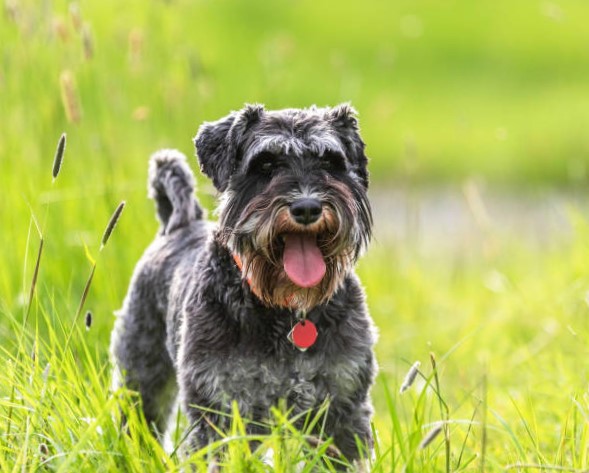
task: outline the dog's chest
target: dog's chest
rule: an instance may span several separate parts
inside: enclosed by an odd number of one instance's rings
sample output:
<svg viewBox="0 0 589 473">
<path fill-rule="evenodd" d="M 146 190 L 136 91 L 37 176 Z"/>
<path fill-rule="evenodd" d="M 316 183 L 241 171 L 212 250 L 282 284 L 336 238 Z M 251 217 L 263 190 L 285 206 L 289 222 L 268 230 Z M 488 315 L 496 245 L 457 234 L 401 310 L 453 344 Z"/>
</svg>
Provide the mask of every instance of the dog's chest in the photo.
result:
<svg viewBox="0 0 589 473">
<path fill-rule="evenodd" d="M 225 410 L 236 400 L 243 414 L 256 418 L 265 415 L 270 407 L 283 400 L 297 412 L 320 406 L 326 400 L 354 401 L 359 392 L 365 392 L 373 372 L 372 349 L 374 337 L 370 321 L 367 315 L 354 287 L 347 287 L 328 307 L 306 315 L 317 327 L 318 339 L 306 352 L 299 351 L 288 339 L 289 333 L 297 323 L 297 315 L 286 309 L 278 312 L 253 303 L 246 298 L 245 302 L 231 288 L 242 288 L 226 282 L 211 288 L 211 293 L 223 286 L 226 292 L 218 295 L 219 304 L 200 305 L 197 310 L 187 312 L 184 322 L 184 370 L 188 370 L 190 381 L 204 402 Z M 200 294 L 210 293 L 199 288 Z"/>
<path fill-rule="evenodd" d="M 276 358 L 266 357 L 259 353 L 233 353 L 224 359 L 217 359 L 207 371 L 207 377 L 214 388 L 214 398 L 226 407 L 235 399 L 243 412 L 255 412 L 260 409 L 264 410 L 282 400 L 286 400 L 289 405 L 297 410 L 307 410 L 322 403 L 326 398 L 347 397 L 358 388 L 360 382 L 359 365 L 350 359 L 327 359 L 319 353 L 303 353 L 293 348 L 292 353 Z"/>
</svg>

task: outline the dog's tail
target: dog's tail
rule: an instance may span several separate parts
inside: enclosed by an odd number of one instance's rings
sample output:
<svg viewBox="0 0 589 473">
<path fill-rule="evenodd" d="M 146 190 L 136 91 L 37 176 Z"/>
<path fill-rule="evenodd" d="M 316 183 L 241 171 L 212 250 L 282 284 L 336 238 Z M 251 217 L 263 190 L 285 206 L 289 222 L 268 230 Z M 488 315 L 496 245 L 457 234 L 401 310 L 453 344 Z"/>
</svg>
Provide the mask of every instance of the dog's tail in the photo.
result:
<svg viewBox="0 0 589 473">
<path fill-rule="evenodd" d="M 158 151 L 151 156 L 149 165 L 148 194 L 156 202 L 157 216 L 161 223 L 161 234 L 168 234 L 177 229 L 188 225 L 191 221 L 201 219 L 203 215 L 203 211 L 194 194 L 195 188 L 195 181 L 194 176 L 183 154 L 176 150 L 164 149 Z"/>
</svg>

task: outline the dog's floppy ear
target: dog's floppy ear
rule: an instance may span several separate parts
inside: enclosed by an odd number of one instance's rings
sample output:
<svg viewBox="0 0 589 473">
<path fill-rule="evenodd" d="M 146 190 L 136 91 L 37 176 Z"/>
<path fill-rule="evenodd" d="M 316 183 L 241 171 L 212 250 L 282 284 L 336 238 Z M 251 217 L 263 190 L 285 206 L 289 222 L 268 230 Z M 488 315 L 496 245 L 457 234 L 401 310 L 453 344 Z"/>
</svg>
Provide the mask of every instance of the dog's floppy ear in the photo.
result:
<svg viewBox="0 0 589 473">
<path fill-rule="evenodd" d="M 241 111 L 231 113 L 227 116 L 215 122 L 205 122 L 199 129 L 194 141 L 201 170 L 204 174 L 211 178 L 215 187 L 222 192 L 226 189 L 230 178 L 237 166 L 239 147 L 248 128 L 259 120 L 264 112 L 264 107 L 260 105 L 251 105 L 247 104 Z"/>
<path fill-rule="evenodd" d="M 347 154 L 356 172 L 365 188 L 368 188 L 368 172 L 367 167 L 368 159 L 365 153 L 365 144 L 360 136 L 356 110 L 347 102 L 326 110 L 326 120 L 333 126 L 346 149 Z"/>
</svg>

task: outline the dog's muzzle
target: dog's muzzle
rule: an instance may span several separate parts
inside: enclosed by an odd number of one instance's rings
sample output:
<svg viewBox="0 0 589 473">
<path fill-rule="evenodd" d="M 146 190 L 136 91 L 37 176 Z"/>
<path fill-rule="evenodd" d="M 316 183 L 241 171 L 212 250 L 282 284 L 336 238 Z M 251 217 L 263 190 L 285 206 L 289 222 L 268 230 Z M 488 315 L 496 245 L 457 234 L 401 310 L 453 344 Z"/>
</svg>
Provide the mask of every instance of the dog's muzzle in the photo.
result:
<svg viewBox="0 0 589 473">
<path fill-rule="evenodd" d="M 289 209 L 292 217 L 296 222 L 302 225 L 309 225 L 316 222 L 321 217 L 322 211 L 322 205 L 319 200 L 312 198 L 304 198 L 297 200 L 291 204 Z"/>
</svg>

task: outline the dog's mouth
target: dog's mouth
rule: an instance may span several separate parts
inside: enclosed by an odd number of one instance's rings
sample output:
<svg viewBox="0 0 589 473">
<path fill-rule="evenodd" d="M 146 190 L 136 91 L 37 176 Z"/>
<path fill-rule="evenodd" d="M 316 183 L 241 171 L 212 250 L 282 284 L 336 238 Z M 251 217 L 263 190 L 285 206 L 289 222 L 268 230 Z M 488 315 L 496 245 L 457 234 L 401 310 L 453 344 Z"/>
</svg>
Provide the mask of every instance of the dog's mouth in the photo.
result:
<svg viewBox="0 0 589 473">
<path fill-rule="evenodd" d="M 283 243 L 284 247 L 283 254 L 283 267 L 286 274 L 293 284 L 302 288 L 311 288 L 317 286 L 322 280 L 326 272 L 326 265 L 324 257 L 319 247 L 316 234 L 306 233 L 286 233 L 281 235 L 280 239 Z"/>
</svg>

